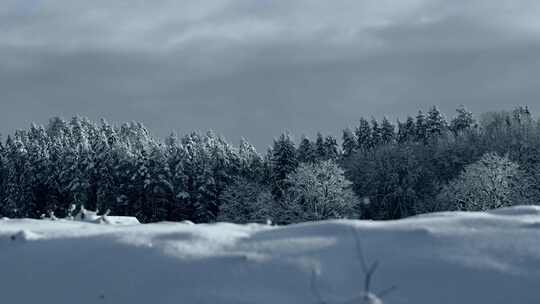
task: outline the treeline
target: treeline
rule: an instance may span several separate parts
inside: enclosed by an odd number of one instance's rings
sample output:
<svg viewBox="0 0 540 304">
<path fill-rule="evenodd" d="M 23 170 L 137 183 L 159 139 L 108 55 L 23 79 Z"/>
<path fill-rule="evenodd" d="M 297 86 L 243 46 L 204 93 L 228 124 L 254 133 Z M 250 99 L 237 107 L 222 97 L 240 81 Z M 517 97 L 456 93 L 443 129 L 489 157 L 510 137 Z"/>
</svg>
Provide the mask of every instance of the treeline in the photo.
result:
<svg viewBox="0 0 540 304">
<path fill-rule="evenodd" d="M 361 119 L 355 129 L 344 129 L 341 145 L 335 137 L 318 134 L 313 141 L 304 136 L 297 145 L 288 134 L 281 135 L 263 156 L 244 139 L 237 148 L 215 133 L 193 133 L 178 137 L 174 133 L 163 140 L 155 139 L 141 123 L 127 123 L 117 127 L 106 122 L 94 123 L 85 118 L 75 117 L 69 121 L 54 117 L 46 127 L 33 125 L 29 129 L 17 131 L 0 142 L 0 216 L 37 218 L 52 211 L 59 217 L 64 216 L 72 204 L 103 211 L 110 209 L 112 214 L 137 216 L 143 222 L 190 220 L 196 222 L 228 221 L 289 223 L 330 218 L 345 218 L 394 219 L 425 212 L 443 210 L 480 210 L 508 205 L 535 203 L 540 197 L 539 183 L 540 179 L 540 124 L 524 106 L 509 112 L 486 113 L 477 118 L 463 108 L 448 122 L 437 108 L 433 107 L 425 114 L 421 113 L 395 125 L 385 118 L 381 121 Z"/>
</svg>

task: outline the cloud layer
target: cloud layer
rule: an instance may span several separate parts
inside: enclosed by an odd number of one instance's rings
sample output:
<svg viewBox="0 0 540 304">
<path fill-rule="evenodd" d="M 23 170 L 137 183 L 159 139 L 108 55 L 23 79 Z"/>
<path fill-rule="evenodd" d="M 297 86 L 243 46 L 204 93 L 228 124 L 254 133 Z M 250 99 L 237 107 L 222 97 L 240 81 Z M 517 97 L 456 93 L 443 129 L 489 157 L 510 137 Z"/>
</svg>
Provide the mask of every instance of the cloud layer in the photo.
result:
<svg viewBox="0 0 540 304">
<path fill-rule="evenodd" d="M 0 90 L 1 94 L 0 131 L 6 133 L 27 126 L 32 121 L 43 123 L 51 116 L 80 114 L 94 118 L 105 117 L 111 121 L 140 120 L 161 136 L 173 130 L 182 133 L 197 129 L 215 129 L 235 141 L 243 135 L 262 149 L 284 129 L 298 135 L 319 132 L 334 132 L 348 125 L 354 125 L 360 116 L 401 117 L 434 104 L 449 113 L 461 103 L 476 111 L 508 108 L 518 104 L 528 104 L 535 112 L 540 109 L 540 18 L 539 1 L 477 0 L 462 1 L 390 0 L 321 1 L 173 0 L 136 1 L 0 0 Z"/>
</svg>

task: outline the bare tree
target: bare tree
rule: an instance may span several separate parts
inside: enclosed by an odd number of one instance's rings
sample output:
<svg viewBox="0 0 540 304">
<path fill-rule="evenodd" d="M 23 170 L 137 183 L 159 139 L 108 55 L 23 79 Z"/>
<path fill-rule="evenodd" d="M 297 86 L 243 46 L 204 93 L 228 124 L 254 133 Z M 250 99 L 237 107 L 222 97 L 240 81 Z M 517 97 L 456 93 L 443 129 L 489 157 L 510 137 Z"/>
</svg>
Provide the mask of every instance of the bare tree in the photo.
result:
<svg viewBox="0 0 540 304">
<path fill-rule="evenodd" d="M 359 296 L 353 298 L 342 303 L 343 304 L 383 304 L 382 299 L 396 289 L 396 285 L 389 288 L 384 289 L 378 292 L 372 292 L 371 286 L 374 275 L 380 264 L 378 260 L 371 263 L 367 262 L 364 254 L 361 241 L 355 229 L 352 227 L 352 231 L 355 243 L 356 251 L 362 270 L 364 277 L 364 284 L 363 289 Z M 323 298 L 317 286 L 317 279 L 318 273 L 314 267 L 311 274 L 310 287 L 312 293 L 317 300 L 317 304 L 329 304 L 329 302 Z"/>
</svg>

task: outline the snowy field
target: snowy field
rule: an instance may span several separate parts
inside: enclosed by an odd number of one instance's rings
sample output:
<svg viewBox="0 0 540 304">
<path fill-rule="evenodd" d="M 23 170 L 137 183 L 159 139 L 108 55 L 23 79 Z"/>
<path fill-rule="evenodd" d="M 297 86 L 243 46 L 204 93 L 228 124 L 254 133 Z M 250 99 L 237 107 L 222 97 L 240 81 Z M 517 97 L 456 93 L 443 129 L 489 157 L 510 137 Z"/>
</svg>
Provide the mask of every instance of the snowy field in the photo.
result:
<svg viewBox="0 0 540 304">
<path fill-rule="evenodd" d="M 540 304 L 540 207 L 516 207 L 485 213 L 437 213 L 397 221 L 379 222 L 346 220 L 311 223 L 282 227 L 255 225 L 169 223 L 114 225 L 66 221 L 0 219 L 0 303 L 131 303 L 206 303 L 210 304 L 277 303 L 361 303 L 355 300 L 363 290 L 364 276 L 358 252 L 360 247 L 368 264 L 377 260 L 381 263 L 373 278 L 372 291 L 379 292 L 396 285 L 395 289 L 383 298 L 384 303 L 438 304 L 495 303 Z"/>
</svg>

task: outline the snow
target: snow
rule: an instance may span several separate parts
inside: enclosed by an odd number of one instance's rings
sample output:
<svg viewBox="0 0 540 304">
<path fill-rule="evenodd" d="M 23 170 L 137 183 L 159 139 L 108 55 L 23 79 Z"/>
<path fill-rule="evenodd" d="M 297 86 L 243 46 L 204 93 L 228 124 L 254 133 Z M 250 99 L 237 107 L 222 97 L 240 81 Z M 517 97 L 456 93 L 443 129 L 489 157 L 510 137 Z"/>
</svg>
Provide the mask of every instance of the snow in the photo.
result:
<svg viewBox="0 0 540 304">
<path fill-rule="evenodd" d="M 131 225 L 140 224 L 140 223 L 136 217 L 122 216 L 106 216 L 105 218 L 108 223 L 115 225 Z"/>
<path fill-rule="evenodd" d="M 100 225 L 81 221 L 13 219 L 0 221 L 0 303 L 7 303 L 224 303 L 338 304 L 353 303 L 413 303 L 417 304 L 540 303 L 540 212 L 538 207 L 522 206 L 487 212 L 446 212 L 414 217 L 397 221 L 370 221 L 342 220 L 307 223 L 283 227 L 253 224 L 239 225 L 225 223 L 188 225 L 168 222 L 149 224 Z M 372 280 L 370 293 L 364 293 L 364 276 L 357 248 L 361 248 L 366 263 L 381 262 Z M 382 291 L 395 285 L 396 289 L 378 298 Z"/>
</svg>

